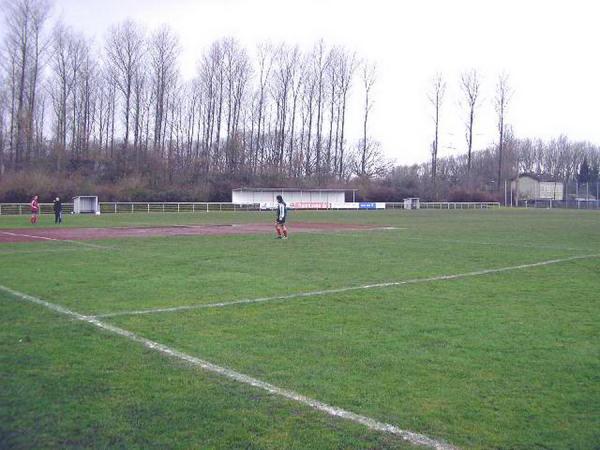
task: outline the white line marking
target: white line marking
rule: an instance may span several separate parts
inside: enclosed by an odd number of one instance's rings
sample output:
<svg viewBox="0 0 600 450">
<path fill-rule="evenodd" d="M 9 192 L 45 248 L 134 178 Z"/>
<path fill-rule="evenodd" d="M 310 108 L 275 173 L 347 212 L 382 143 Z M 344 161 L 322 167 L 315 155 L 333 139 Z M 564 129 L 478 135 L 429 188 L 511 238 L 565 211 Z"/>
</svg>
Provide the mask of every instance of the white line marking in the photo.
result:
<svg viewBox="0 0 600 450">
<path fill-rule="evenodd" d="M 22 251 L 16 250 L 12 250 L 6 251 L 0 250 L 0 255 L 13 255 L 30 254 L 53 253 L 57 253 L 77 251 L 87 251 L 94 250 L 93 248 L 81 247 L 68 247 L 64 248 L 56 249 L 54 248 L 50 249 L 26 250 Z"/>
<path fill-rule="evenodd" d="M 175 312 L 195 309 L 225 307 L 234 305 L 260 303 L 281 300 L 287 300 L 341 293 L 350 291 L 399 286 L 404 285 L 457 279 L 516 270 L 542 266 L 583 259 L 599 258 L 600 254 L 567 257 L 567 258 L 549 260 L 533 263 L 489 269 L 480 270 L 471 272 L 449 275 L 445 275 L 423 278 L 418 278 L 400 281 L 379 283 L 307 292 L 278 296 L 236 300 L 231 301 L 205 304 L 182 305 L 182 306 L 118 312 L 94 315 L 93 317 L 101 318 L 130 315 L 150 314 L 168 312 Z"/>
<path fill-rule="evenodd" d="M 21 233 L 16 233 L 4 231 L 0 231 L 0 233 L 16 237 L 25 237 L 37 239 L 53 241 L 58 242 L 66 242 L 88 247 L 102 249 L 111 249 L 111 247 L 103 246 L 80 241 L 65 239 L 59 239 L 42 236 L 32 235 Z"/>
<path fill-rule="evenodd" d="M 126 338 L 165 355 L 185 361 L 190 364 L 229 379 L 261 389 L 270 393 L 305 405 L 334 417 L 345 419 L 365 426 L 371 430 L 393 434 L 413 444 L 425 446 L 441 450 L 449 450 L 457 448 L 439 440 L 417 433 L 401 429 L 396 426 L 378 421 L 372 418 L 362 415 L 327 404 L 287 389 L 282 388 L 233 370 L 184 353 L 121 328 L 100 321 L 93 317 L 83 315 L 56 304 L 51 303 L 36 297 L 25 294 L 0 285 L 0 290 L 22 300 L 37 304 L 59 313 L 93 325 L 101 329 Z"/>
</svg>

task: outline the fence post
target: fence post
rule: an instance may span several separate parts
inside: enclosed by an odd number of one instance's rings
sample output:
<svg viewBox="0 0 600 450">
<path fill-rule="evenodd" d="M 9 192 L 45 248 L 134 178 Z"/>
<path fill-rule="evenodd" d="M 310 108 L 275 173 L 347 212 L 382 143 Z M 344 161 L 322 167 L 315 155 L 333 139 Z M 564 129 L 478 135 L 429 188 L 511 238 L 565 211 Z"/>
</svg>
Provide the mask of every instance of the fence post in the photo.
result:
<svg viewBox="0 0 600 450">
<path fill-rule="evenodd" d="M 19 215 L 22 215 L 22 205 L 19 205 Z"/>
<path fill-rule="evenodd" d="M 586 182 L 586 201 L 590 200 L 589 199 L 589 182 Z"/>
<path fill-rule="evenodd" d="M 180 210 L 180 203 L 177 203 L 177 211 L 179 214 Z"/>
<path fill-rule="evenodd" d="M 195 203 L 192 203 L 192 208 L 194 214 L 195 211 Z"/>
</svg>

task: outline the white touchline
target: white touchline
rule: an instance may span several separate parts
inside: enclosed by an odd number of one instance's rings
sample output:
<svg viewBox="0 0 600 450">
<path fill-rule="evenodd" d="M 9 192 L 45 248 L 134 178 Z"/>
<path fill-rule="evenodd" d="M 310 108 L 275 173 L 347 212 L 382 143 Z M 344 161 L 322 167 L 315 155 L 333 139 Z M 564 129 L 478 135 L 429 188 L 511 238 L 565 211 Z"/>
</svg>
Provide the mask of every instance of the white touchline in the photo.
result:
<svg viewBox="0 0 600 450">
<path fill-rule="evenodd" d="M 284 388 L 279 387 L 225 367 L 223 367 L 179 351 L 126 330 L 101 321 L 94 317 L 83 315 L 56 304 L 51 303 L 36 297 L 16 291 L 0 284 L 0 290 L 22 300 L 37 304 L 64 315 L 86 322 L 106 331 L 126 338 L 165 355 L 185 361 L 192 365 L 235 381 L 261 389 L 270 393 L 305 405 L 334 417 L 342 418 L 363 425 L 372 430 L 396 435 L 413 444 L 425 446 L 441 450 L 449 450 L 457 448 L 439 440 L 417 433 L 401 429 L 397 426 L 378 421 L 375 419 L 333 406 Z"/>
<path fill-rule="evenodd" d="M 470 277 L 516 270 L 536 267 L 583 259 L 599 258 L 600 254 L 574 256 L 560 259 L 555 259 L 532 263 L 498 268 L 486 269 L 464 273 L 412 279 L 400 281 L 379 283 L 322 290 L 297 293 L 287 295 L 247 299 L 234 300 L 225 302 L 202 304 L 185 305 L 173 307 L 158 308 L 141 310 L 125 311 L 95 315 L 90 317 L 102 318 L 119 316 L 163 313 L 206 308 L 214 308 L 231 306 L 235 305 L 259 303 L 282 300 L 296 299 L 362 290 L 377 288 L 382 288 L 413 284 L 465 278 Z"/>
<path fill-rule="evenodd" d="M 19 237 L 26 237 L 36 239 L 52 241 L 59 242 L 65 242 L 93 248 L 104 249 L 111 249 L 111 247 L 103 246 L 80 241 L 65 239 L 59 239 L 42 236 L 32 235 L 20 233 L 16 233 L 4 231 L 0 231 L 0 233 L 12 236 Z"/>
</svg>

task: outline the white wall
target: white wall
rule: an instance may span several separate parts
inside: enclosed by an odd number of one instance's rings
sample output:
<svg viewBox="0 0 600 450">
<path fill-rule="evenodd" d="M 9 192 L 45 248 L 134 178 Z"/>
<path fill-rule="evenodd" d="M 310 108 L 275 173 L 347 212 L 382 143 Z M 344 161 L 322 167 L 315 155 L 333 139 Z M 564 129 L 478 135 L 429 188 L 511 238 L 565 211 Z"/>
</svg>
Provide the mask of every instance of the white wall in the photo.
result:
<svg viewBox="0 0 600 450">
<path fill-rule="evenodd" d="M 518 180 L 511 183 L 511 187 L 517 196 L 517 200 L 551 199 L 556 200 L 563 200 L 563 196 L 564 186 L 562 182 L 540 182 L 528 176 L 521 176 Z"/>
<path fill-rule="evenodd" d="M 272 204 L 276 203 L 276 196 L 281 194 L 286 204 L 291 206 L 295 203 L 320 202 L 321 203 L 345 203 L 345 191 L 324 192 L 290 191 L 283 190 L 279 191 L 232 191 L 232 203 L 237 204 L 263 203 Z"/>
<path fill-rule="evenodd" d="M 564 187 L 562 182 L 540 182 L 540 197 L 538 198 L 544 199 L 563 200 L 563 193 Z"/>
<path fill-rule="evenodd" d="M 516 194 L 518 200 L 527 200 L 538 199 L 540 194 L 539 189 L 539 183 L 536 179 L 526 176 L 521 176 L 518 180 L 511 183 L 511 187 Z"/>
</svg>

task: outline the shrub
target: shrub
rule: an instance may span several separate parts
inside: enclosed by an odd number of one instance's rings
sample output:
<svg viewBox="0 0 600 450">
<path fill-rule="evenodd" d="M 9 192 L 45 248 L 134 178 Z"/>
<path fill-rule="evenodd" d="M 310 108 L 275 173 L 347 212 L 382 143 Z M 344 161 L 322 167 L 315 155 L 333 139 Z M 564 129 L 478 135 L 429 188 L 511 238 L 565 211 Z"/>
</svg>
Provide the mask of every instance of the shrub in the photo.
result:
<svg viewBox="0 0 600 450">
<path fill-rule="evenodd" d="M 462 188 L 458 188 L 450 191 L 448 197 L 448 201 L 455 202 L 490 202 L 499 201 L 497 193 L 494 193 L 477 190 L 470 190 Z"/>
</svg>

